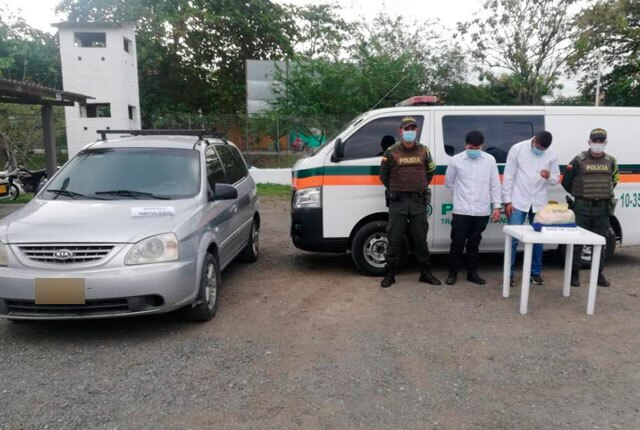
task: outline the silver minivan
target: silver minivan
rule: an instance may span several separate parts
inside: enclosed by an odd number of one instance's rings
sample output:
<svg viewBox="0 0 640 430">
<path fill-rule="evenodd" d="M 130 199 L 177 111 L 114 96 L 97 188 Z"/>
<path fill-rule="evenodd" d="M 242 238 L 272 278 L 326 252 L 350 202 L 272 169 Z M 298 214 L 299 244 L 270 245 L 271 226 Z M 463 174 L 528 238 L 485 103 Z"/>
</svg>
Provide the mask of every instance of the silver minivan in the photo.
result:
<svg viewBox="0 0 640 430">
<path fill-rule="evenodd" d="M 0 316 L 14 320 L 31 319 L 43 320 L 116 317 L 168 312 L 182 308 L 188 320 L 207 321 L 215 315 L 222 270 L 237 257 L 252 263 L 258 259 L 260 222 L 256 188 L 241 152 L 223 137 L 189 132 L 136 131 L 125 137 L 108 139 L 105 131 L 102 139 L 88 145 L 58 171 L 30 203 L 0 221 Z"/>
</svg>

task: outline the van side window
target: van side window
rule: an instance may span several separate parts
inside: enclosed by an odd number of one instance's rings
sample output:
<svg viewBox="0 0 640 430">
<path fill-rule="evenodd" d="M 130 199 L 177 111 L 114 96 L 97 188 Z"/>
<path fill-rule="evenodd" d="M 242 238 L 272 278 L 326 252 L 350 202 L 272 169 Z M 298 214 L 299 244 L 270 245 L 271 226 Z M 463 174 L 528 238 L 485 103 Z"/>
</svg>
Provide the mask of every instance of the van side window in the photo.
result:
<svg viewBox="0 0 640 430">
<path fill-rule="evenodd" d="M 407 115 L 403 115 L 376 119 L 364 125 L 345 141 L 344 160 L 369 158 L 381 155 L 382 147 L 390 137 L 399 139 L 398 130 L 400 127 L 401 119 Z M 422 133 L 424 118 L 423 116 L 414 116 Z"/>
<path fill-rule="evenodd" d="M 505 163 L 509 150 L 514 144 L 530 138 L 537 132 L 544 130 L 544 115 L 449 115 L 443 117 L 442 121 L 445 152 L 452 156 L 464 150 L 464 139 L 467 132 L 476 129 L 481 131 L 485 137 L 484 150 L 495 157 L 497 163 Z"/>
<path fill-rule="evenodd" d="M 228 145 L 217 145 L 216 149 L 222 161 L 227 177 L 229 184 L 233 184 L 239 181 L 248 175 L 248 170 L 244 160 L 236 148 Z"/>
<path fill-rule="evenodd" d="M 225 173 L 220 160 L 217 154 L 212 146 L 208 146 L 205 152 L 206 162 L 207 176 L 207 180 L 211 189 L 213 190 L 216 183 L 227 183 Z"/>
</svg>

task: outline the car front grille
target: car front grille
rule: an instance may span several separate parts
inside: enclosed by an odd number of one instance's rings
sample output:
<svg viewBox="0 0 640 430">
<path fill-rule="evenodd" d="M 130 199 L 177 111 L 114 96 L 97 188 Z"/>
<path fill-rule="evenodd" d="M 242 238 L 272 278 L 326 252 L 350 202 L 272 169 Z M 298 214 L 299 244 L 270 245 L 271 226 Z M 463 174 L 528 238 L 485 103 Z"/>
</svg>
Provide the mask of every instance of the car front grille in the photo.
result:
<svg viewBox="0 0 640 430">
<path fill-rule="evenodd" d="M 0 310 L 8 316 L 39 317 L 47 317 L 60 318 L 69 317 L 98 316 L 110 316 L 135 312 L 146 311 L 155 309 L 163 305 L 164 301 L 161 296 L 154 295 L 133 297 L 96 300 L 87 300 L 85 304 L 61 305 L 47 305 L 37 304 L 33 301 L 19 300 L 0 300 Z"/>
<path fill-rule="evenodd" d="M 32 261 L 40 263 L 60 265 L 96 262 L 102 259 L 108 255 L 114 247 L 114 245 L 106 244 L 90 245 L 92 244 L 84 244 L 80 245 L 76 244 L 48 244 L 44 245 L 21 245 L 19 248 L 23 255 Z"/>
</svg>

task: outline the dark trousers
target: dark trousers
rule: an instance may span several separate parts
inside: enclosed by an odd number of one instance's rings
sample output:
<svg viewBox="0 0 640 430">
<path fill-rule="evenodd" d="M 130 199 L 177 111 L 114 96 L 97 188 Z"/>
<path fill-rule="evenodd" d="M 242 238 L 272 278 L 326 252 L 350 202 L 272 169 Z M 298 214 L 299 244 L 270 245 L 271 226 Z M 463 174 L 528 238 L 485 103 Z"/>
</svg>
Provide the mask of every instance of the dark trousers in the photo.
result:
<svg viewBox="0 0 640 430">
<path fill-rule="evenodd" d="M 483 232 L 488 224 L 489 216 L 474 216 L 453 214 L 451 233 L 451 240 L 449 264 L 450 271 L 457 272 L 462 263 L 462 257 L 466 246 L 467 260 L 467 268 L 468 272 L 476 272 L 478 267 L 478 252 Z"/>
<path fill-rule="evenodd" d="M 430 270 L 430 255 L 426 241 L 428 229 L 428 219 L 426 211 L 426 203 L 421 199 L 412 199 L 408 198 L 400 201 L 391 201 L 389 207 L 389 217 L 387 228 L 388 248 L 385 256 L 387 272 L 396 273 L 399 269 L 402 257 L 405 253 L 407 234 L 408 228 L 414 253 L 422 270 Z"/>
<path fill-rule="evenodd" d="M 599 202 L 595 205 L 587 205 L 577 200 L 573 208 L 576 218 L 576 224 L 581 227 L 606 238 L 609 226 L 609 208 L 607 200 Z M 580 271 L 580 259 L 583 247 L 582 245 L 575 245 L 573 258 L 572 271 Z M 603 248 L 600 260 L 600 272 L 604 267 L 604 257 L 605 253 Z"/>
</svg>

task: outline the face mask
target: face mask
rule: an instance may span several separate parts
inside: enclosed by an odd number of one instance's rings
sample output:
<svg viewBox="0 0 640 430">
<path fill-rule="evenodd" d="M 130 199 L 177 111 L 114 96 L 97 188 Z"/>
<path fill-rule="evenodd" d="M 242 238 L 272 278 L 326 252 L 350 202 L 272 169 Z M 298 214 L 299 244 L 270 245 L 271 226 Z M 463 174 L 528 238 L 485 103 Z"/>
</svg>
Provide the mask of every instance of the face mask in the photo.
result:
<svg viewBox="0 0 640 430">
<path fill-rule="evenodd" d="M 534 154 L 539 157 L 543 155 L 545 151 L 538 148 L 534 146 L 531 149 Z"/>
<path fill-rule="evenodd" d="M 466 152 L 469 158 L 474 159 L 478 158 L 481 154 L 481 150 L 479 149 L 467 149 Z"/>
<path fill-rule="evenodd" d="M 403 140 L 406 142 L 414 142 L 416 139 L 417 134 L 416 130 L 403 130 L 402 132 Z"/>
<path fill-rule="evenodd" d="M 605 144 L 601 143 L 591 143 L 590 146 L 591 151 L 595 154 L 600 154 L 604 152 Z"/>
</svg>

